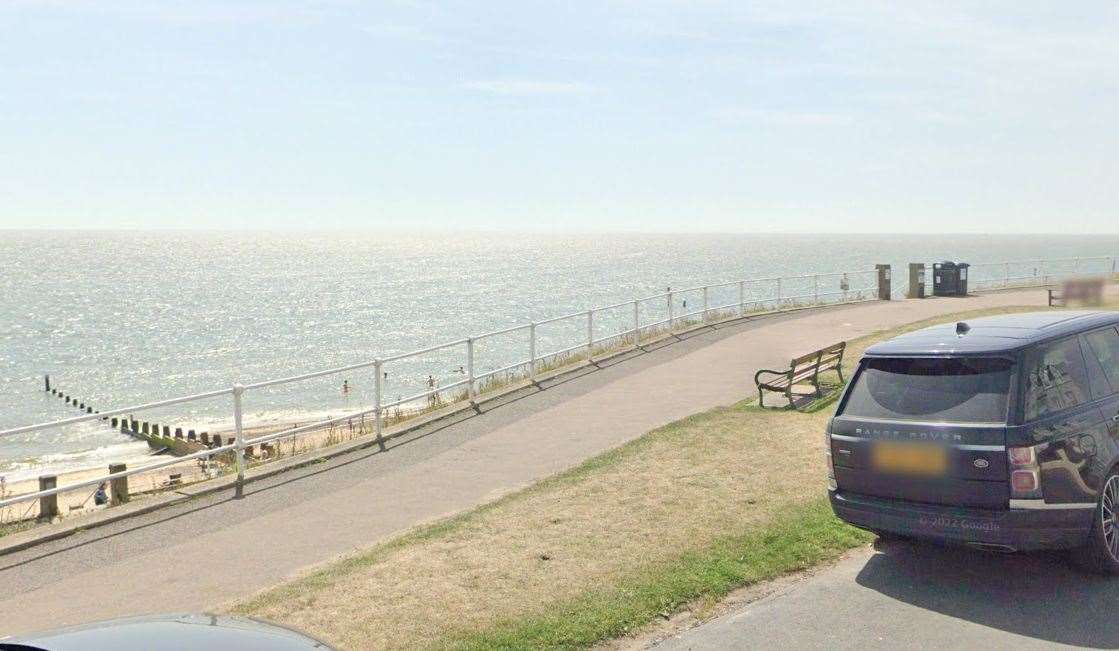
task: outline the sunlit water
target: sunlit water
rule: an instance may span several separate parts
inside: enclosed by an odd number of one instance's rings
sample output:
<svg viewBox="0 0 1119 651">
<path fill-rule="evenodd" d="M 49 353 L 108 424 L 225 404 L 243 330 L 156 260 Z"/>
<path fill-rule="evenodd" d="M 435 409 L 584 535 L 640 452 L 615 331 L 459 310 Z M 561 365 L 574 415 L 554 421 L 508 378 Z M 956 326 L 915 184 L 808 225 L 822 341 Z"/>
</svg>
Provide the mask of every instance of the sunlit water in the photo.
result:
<svg viewBox="0 0 1119 651">
<path fill-rule="evenodd" d="M 710 235 L 310 234 L 132 232 L 0 232 L 0 429 L 79 414 L 42 390 L 42 376 L 48 372 L 59 388 L 102 410 L 368 360 L 523 323 L 683 287 L 737 279 L 869 269 L 879 262 L 895 265 L 895 293 L 903 289 L 905 262 L 956 259 L 974 262 L 1119 254 L 1119 237 Z M 0 440 L 0 473 L 12 480 L 43 471 L 98 465 L 146 454 L 147 447 L 97 422 Z M 372 403 L 372 372 L 367 370 L 246 394 L 248 421 L 293 420 L 357 409 Z M 461 379 L 458 368 L 465 363 L 462 347 L 387 366 L 386 400 L 424 390 L 429 373 L 442 385 Z M 231 422 L 231 400 L 224 397 L 143 414 L 148 420 L 197 429 L 221 429 Z M 478 373 L 527 358 L 526 333 L 521 331 L 478 344 Z M 577 344 L 585 334 L 585 324 L 575 322 L 540 328 L 540 353 Z M 598 332 L 624 328 L 632 316 L 632 309 L 596 317 Z M 642 306 L 644 320 L 664 318 L 659 304 Z M 713 304 L 735 300 L 730 294 L 712 297 Z M 342 379 L 354 389 L 343 395 Z"/>
</svg>

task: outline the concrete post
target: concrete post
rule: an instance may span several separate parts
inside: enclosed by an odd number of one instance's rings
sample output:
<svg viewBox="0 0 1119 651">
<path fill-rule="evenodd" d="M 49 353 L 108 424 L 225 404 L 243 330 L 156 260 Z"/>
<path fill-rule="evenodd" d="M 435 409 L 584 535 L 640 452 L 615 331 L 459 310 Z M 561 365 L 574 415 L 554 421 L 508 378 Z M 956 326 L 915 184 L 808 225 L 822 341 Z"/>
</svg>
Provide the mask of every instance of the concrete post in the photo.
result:
<svg viewBox="0 0 1119 651">
<path fill-rule="evenodd" d="M 878 300 L 891 300 L 891 268 L 889 264 L 876 264 L 878 284 Z"/>
<path fill-rule="evenodd" d="M 57 493 L 40 497 L 39 504 L 39 519 L 45 521 L 50 520 L 59 515 L 58 502 Z M 50 490 L 57 487 L 57 477 L 52 475 L 38 477 L 39 487 L 39 491 Z"/>
<path fill-rule="evenodd" d="M 121 477 L 110 480 L 110 505 L 117 505 L 125 503 L 129 501 L 129 496 L 128 477 Z M 112 474 L 126 471 L 126 464 L 121 463 L 109 464 L 109 473 Z"/>
<path fill-rule="evenodd" d="M 921 299 L 925 297 L 925 267 L 924 263 L 909 263 L 908 267 L 909 271 L 909 282 L 906 297 L 912 299 Z"/>
</svg>

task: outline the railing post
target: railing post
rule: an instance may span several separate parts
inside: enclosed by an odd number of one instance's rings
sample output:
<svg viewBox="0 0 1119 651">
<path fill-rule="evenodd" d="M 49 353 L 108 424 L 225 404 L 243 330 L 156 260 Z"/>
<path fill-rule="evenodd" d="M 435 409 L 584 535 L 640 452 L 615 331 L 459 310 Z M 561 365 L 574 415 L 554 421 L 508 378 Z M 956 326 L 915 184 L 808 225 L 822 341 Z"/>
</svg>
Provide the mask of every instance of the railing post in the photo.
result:
<svg viewBox="0 0 1119 651">
<path fill-rule="evenodd" d="M 704 285 L 703 290 L 703 321 L 706 322 L 708 317 L 709 309 L 709 287 Z"/>
<path fill-rule="evenodd" d="M 586 314 L 587 318 L 586 327 L 587 325 L 587 349 L 588 361 L 591 361 L 593 354 L 593 345 L 594 341 L 593 332 L 593 310 L 588 310 Z"/>
<path fill-rule="evenodd" d="M 382 404 L 383 400 L 383 385 L 382 381 L 383 377 L 382 364 L 381 360 L 374 360 L 374 367 L 375 378 L 374 385 L 374 422 L 375 438 L 379 445 L 383 448 L 382 436 L 383 426 Z"/>
<path fill-rule="evenodd" d="M 814 304 L 819 302 L 819 276 L 817 273 L 814 277 L 814 285 L 813 302 Z"/>
<path fill-rule="evenodd" d="M 467 369 L 468 391 L 468 396 L 471 403 L 473 403 L 476 396 L 476 390 L 474 368 L 474 338 L 467 338 L 466 342 L 467 346 Z"/>
<path fill-rule="evenodd" d="M 529 323 L 529 379 L 534 381 L 536 372 L 536 322 Z"/>
<path fill-rule="evenodd" d="M 110 505 L 114 506 L 128 502 L 130 499 L 130 495 L 128 477 L 111 479 L 110 484 Z M 127 471 L 127 464 L 120 463 L 110 463 L 108 469 L 110 475 Z"/>
<path fill-rule="evenodd" d="M 58 493 L 50 494 L 39 498 L 39 520 L 48 521 L 60 515 L 58 504 Z M 47 475 L 38 477 L 39 491 L 51 490 L 57 488 L 57 476 L 53 475 Z"/>
<path fill-rule="evenodd" d="M 738 286 L 738 290 L 740 311 L 740 315 L 745 315 L 745 281 L 739 281 Z"/>
<path fill-rule="evenodd" d="M 633 338 L 634 336 L 633 347 L 635 348 L 639 345 L 640 329 L 640 323 L 639 304 L 636 299 L 633 303 Z"/>
<path fill-rule="evenodd" d="M 239 498 L 243 497 L 244 471 L 244 443 L 243 420 L 243 409 L 242 398 L 244 390 L 244 386 L 240 384 L 234 384 L 232 389 L 234 408 L 235 442 L 235 455 L 237 470 L 237 477 L 235 491 L 235 497 Z"/>
<path fill-rule="evenodd" d="M 1004 286 L 1010 286 L 1010 263 L 1006 261 L 1005 265 L 1004 274 L 1005 278 L 1004 282 Z"/>
<path fill-rule="evenodd" d="M 670 333 L 674 330 L 674 308 L 673 293 L 670 286 L 668 287 L 666 297 L 667 295 L 668 319 L 668 329 Z"/>
<path fill-rule="evenodd" d="M 781 291 L 782 279 L 777 277 L 776 282 L 776 308 L 780 310 L 781 296 Z"/>
</svg>

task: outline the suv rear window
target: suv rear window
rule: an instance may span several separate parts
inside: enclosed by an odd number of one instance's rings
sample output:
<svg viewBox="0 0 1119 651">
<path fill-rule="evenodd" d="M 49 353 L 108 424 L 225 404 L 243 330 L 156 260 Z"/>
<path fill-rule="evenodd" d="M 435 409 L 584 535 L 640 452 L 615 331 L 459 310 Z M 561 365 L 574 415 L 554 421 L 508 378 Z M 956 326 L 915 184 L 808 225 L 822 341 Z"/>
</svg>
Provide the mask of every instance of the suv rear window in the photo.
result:
<svg viewBox="0 0 1119 651">
<path fill-rule="evenodd" d="M 977 357 L 973 358 L 871 358 L 864 360 L 843 410 L 843 414 L 856 417 L 934 422 L 989 423 L 1006 423 L 1013 363 L 1010 359 Z"/>
</svg>

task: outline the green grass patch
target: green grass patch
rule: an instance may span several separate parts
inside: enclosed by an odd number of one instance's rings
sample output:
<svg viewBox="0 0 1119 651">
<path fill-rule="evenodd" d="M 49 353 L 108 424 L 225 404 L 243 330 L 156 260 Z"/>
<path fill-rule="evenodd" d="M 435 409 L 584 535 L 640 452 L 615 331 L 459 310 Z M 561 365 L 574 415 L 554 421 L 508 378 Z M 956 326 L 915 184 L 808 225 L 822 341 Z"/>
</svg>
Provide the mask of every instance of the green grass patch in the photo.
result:
<svg viewBox="0 0 1119 651">
<path fill-rule="evenodd" d="M 686 604 L 702 599 L 720 599 L 734 589 L 812 566 L 835 558 L 845 551 L 872 540 L 872 535 L 844 524 L 835 518 L 826 500 L 819 500 L 793 509 L 761 530 L 721 538 L 709 546 L 636 573 L 605 589 L 589 591 L 575 599 L 557 604 L 544 615 L 502 621 L 483 631 L 452 638 L 436 645 L 442 648 L 467 650 L 498 649 L 572 649 L 588 647 L 602 641 L 630 634 L 660 616 L 666 616 Z"/>
</svg>

